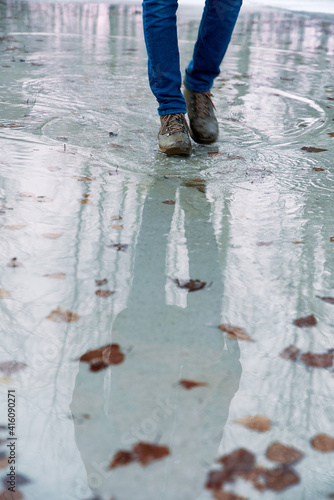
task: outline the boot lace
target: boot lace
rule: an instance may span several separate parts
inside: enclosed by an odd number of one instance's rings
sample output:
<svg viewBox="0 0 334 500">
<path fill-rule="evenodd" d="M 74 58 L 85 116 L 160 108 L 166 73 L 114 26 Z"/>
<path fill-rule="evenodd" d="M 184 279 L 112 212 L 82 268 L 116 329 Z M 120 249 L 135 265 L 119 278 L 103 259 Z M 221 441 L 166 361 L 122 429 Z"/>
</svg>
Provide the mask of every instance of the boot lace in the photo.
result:
<svg viewBox="0 0 334 500">
<path fill-rule="evenodd" d="M 161 119 L 162 126 L 161 133 L 173 134 L 180 133 L 188 131 L 190 134 L 190 129 L 183 113 L 178 113 L 172 114 L 162 116 Z"/>
<path fill-rule="evenodd" d="M 210 103 L 214 110 L 215 109 L 216 109 L 214 105 L 212 100 L 213 94 L 209 92 L 194 92 L 193 94 L 194 110 L 197 113 L 198 117 L 203 117 L 210 116 Z"/>
</svg>

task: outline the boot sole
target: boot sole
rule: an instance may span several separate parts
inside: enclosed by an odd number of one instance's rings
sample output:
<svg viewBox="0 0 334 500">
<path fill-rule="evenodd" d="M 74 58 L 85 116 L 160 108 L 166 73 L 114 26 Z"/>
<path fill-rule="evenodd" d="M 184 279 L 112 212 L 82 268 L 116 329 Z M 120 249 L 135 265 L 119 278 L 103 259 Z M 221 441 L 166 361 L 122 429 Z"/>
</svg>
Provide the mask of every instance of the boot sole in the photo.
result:
<svg viewBox="0 0 334 500">
<path fill-rule="evenodd" d="M 208 145 L 213 143 L 217 141 L 218 137 L 218 135 L 213 139 L 206 139 L 198 138 L 194 137 L 193 133 L 191 133 L 191 137 L 196 143 L 201 144 Z"/>
<path fill-rule="evenodd" d="M 169 148 L 164 148 L 159 146 L 159 148 L 160 152 L 164 153 L 169 156 L 176 155 L 184 155 L 188 156 L 191 155 L 191 147 L 187 148 L 188 149 L 177 146 Z"/>
</svg>

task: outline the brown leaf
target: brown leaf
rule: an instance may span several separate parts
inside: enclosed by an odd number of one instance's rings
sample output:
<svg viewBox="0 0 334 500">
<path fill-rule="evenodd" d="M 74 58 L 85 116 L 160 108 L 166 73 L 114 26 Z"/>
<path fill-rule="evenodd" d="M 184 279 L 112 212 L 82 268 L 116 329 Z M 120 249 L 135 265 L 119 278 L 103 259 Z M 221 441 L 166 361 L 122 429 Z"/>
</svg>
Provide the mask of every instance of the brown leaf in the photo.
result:
<svg viewBox="0 0 334 500">
<path fill-rule="evenodd" d="M 278 467 L 274 469 L 267 470 L 265 476 L 265 487 L 274 491 L 282 491 L 289 487 L 299 483 L 300 479 L 295 471 L 286 466 L 281 466 L 283 467 Z"/>
<path fill-rule="evenodd" d="M 92 201 L 87 197 L 86 197 L 80 200 L 81 205 L 82 204 L 92 204 Z"/>
<path fill-rule="evenodd" d="M 221 331 L 226 332 L 228 337 L 234 340 L 241 340 L 254 341 L 242 328 L 233 326 L 228 324 L 220 324 L 218 327 Z"/>
<path fill-rule="evenodd" d="M 98 289 L 100 290 L 96 290 L 95 294 L 100 297 L 108 297 L 114 294 L 115 293 L 114 291 L 106 290 L 102 290 Z"/>
<path fill-rule="evenodd" d="M 296 245 L 299 244 L 304 244 L 304 242 L 302 241 L 293 241 L 292 243 Z"/>
<path fill-rule="evenodd" d="M 184 388 L 188 390 L 192 389 L 196 387 L 201 387 L 209 385 L 205 382 L 201 382 L 187 379 L 181 379 L 179 382 L 179 384 L 183 386 Z"/>
<path fill-rule="evenodd" d="M 311 441 L 311 443 L 312 447 L 319 451 L 324 452 L 333 452 L 334 450 L 334 437 L 332 437 L 326 434 L 317 434 Z"/>
<path fill-rule="evenodd" d="M 78 359 L 81 361 L 90 363 L 94 361 L 95 365 L 98 360 L 103 362 L 107 366 L 113 364 L 119 364 L 124 361 L 125 357 L 123 353 L 120 349 L 119 344 L 113 343 L 114 344 L 107 345 L 102 347 L 88 352 L 83 355 Z"/>
<path fill-rule="evenodd" d="M 54 240 L 55 239 L 59 239 L 62 235 L 64 233 L 43 233 L 42 236 L 46 238 Z"/>
<path fill-rule="evenodd" d="M 44 277 L 47 277 L 53 279 L 64 279 L 66 278 L 66 274 L 65 273 L 57 272 L 59 273 L 55 273 L 45 274 Z"/>
<path fill-rule="evenodd" d="M 133 453 L 125 450 L 119 450 L 114 456 L 109 466 L 110 470 L 121 466 L 125 466 L 134 461 L 135 461 L 135 457 L 134 457 Z"/>
<path fill-rule="evenodd" d="M 272 245 L 273 241 L 260 241 L 255 244 L 260 247 L 263 246 L 268 246 Z"/>
<path fill-rule="evenodd" d="M 118 251 L 124 251 L 128 248 L 128 244 L 123 244 L 119 243 L 117 244 L 113 244 L 106 246 L 109 248 L 114 248 Z"/>
<path fill-rule="evenodd" d="M 331 237 L 330 238 L 330 242 L 334 242 L 334 236 L 333 236 Z"/>
<path fill-rule="evenodd" d="M 331 137 L 334 137 L 334 132 L 332 132 L 330 133 L 327 134 Z"/>
<path fill-rule="evenodd" d="M 301 350 L 296 347 L 292 345 L 291 345 L 285 349 L 281 354 L 280 352 L 280 357 L 282 357 L 284 359 L 295 361 L 299 360 L 301 355 Z"/>
<path fill-rule="evenodd" d="M 20 230 L 27 226 L 26 225 L 20 224 L 13 224 L 11 225 L 7 225 L 3 226 L 7 229 L 12 230 Z"/>
<path fill-rule="evenodd" d="M 74 322 L 79 320 L 79 315 L 68 310 L 66 310 L 58 306 L 56 310 L 53 310 L 47 318 L 48 319 L 54 322 Z"/>
<path fill-rule="evenodd" d="M 317 324 L 317 321 L 314 315 L 313 314 L 306 317 L 304 317 L 294 320 L 293 323 L 296 326 L 301 328 L 305 327 L 309 327 L 314 326 Z"/>
<path fill-rule="evenodd" d="M 73 178 L 81 182 L 89 182 L 95 179 L 95 177 L 87 176 L 74 176 Z"/>
<path fill-rule="evenodd" d="M 117 220 L 122 220 L 123 218 L 121 216 L 117 215 L 116 216 L 112 216 L 111 219 L 112 220 L 116 221 Z"/>
<path fill-rule="evenodd" d="M 325 171 L 325 169 L 320 167 L 313 167 L 313 170 L 316 171 Z"/>
<path fill-rule="evenodd" d="M 227 158 L 229 160 L 241 160 L 245 161 L 245 158 L 243 156 L 237 155 L 228 155 Z"/>
<path fill-rule="evenodd" d="M 226 154 L 225 152 L 211 151 L 207 153 L 209 154 L 207 155 L 212 156 L 225 156 Z"/>
<path fill-rule="evenodd" d="M 124 226 L 119 224 L 114 224 L 110 227 L 112 227 L 112 229 L 116 230 L 120 230 L 124 228 Z"/>
<path fill-rule="evenodd" d="M 205 182 L 204 180 L 200 178 L 196 178 L 189 181 L 184 182 L 183 185 L 186 187 L 195 188 L 202 193 L 205 193 L 206 189 Z"/>
<path fill-rule="evenodd" d="M 310 146 L 308 147 L 305 146 L 300 149 L 311 153 L 316 153 L 320 152 L 327 151 L 327 149 L 312 147 Z"/>
<path fill-rule="evenodd" d="M 206 282 L 202 282 L 199 280 L 191 280 L 193 279 L 187 280 L 182 280 L 176 279 L 174 280 L 173 280 L 179 288 L 186 289 L 190 292 L 191 292 L 203 289 L 206 285 Z"/>
<path fill-rule="evenodd" d="M 213 498 L 216 500 L 248 500 L 244 497 L 242 497 L 229 492 L 227 492 L 223 490 L 213 491 Z"/>
<path fill-rule="evenodd" d="M 4 373 L 6 377 L 7 376 L 11 376 L 12 374 L 17 372 L 23 369 L 27 366 L 25 363 L 13 361 L 6 361 L 1 363 L 0 364 L 0 371 Z"/>
<path fill-rule="evenodd" d="M 175 205 L 176 202 L 172 200 L 166 200 L 161 203 L 163 203 L 169 205 Z"/>
<path fill-rule="evenodd" d="M 108 279 L 97 279 L 95 280 L 96 286 L 102 286 L 107 284 L 108 283 Z"/>
<path fill-rule="evenodd" d="M 334 97 L 328 97 L 327 100 L 334 100 Z"/>
<path fill-rule="evenodd" d="M 0 289 L 0 299 L 4 299 L 9 298 L 11 297 L 10 293 L 6 290 L 4 289 Z"/>
<path fill-rule="evenodd" d="M 273 442 L 268 448 L 266 452 L 266 457 L 270 460 L 281 464 L 290 465 L 295 463 L 301 460 L 304 455 L 298 450 L 292 447 L 287 446 L 282 444 L 278 442 Z"/>
<path fill-rule="evenodd" d="M 170 454 L 170 449 L 166 446 L 153 444 L 145 442 L 139 442 L 133 446 L 132 450 L 136 460 L 144 466 L 146 466 L 153 461 L 162 459 Z"/>
<path fill-rule="evenodd" d="M 242 425 L 247 428 L 258 432 L 266 432 L 270 430 L 271 428 L 271 421 L 268 417 L 261 415 L 257 415 L 255 416 L 251 416 L 235 421 L 235 423 Z"/>
<path fill-rule="evenodd" d="M 7 267 L 15 268 L 20 267 L 22 267 L 22 264 L 18 261 L 16 257 L 12 258 L 9 262 L 8 264 L 7 262 Z"/>
<path fill-rule="evenodd" d="M 328 353 L 318 354 L 308 352 L 301 355 L 301 361 L 305 363 L 306 365 L 314 367 L 329 368 L 333 366 L 333 364 L 334 354 L 329 352 Z"/>
<path fill-rule="evenodd" d="M 246 473 L 250 471 L 254 467 L 255 463 L 255 458 L 254 454 L 243 448 L 240 448 L 229 454 L 225 455 L 217 460 L 220 463 L 224 466 L 224 471 L 229 477 L 234 478 L 234 476 L 240 473 Z"/>
<path fill-rule="evenodd" d="M 330 304 L 334 305 L 334 297 L 324 297 L 316 296 L 325 302 Z"/>
</svg>

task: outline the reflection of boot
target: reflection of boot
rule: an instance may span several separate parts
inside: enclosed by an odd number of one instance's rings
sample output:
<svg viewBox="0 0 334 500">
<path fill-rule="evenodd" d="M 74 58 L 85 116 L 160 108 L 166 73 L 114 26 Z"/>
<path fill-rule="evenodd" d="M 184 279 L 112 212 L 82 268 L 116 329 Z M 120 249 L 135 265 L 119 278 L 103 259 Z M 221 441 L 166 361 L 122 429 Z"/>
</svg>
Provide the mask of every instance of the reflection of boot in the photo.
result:
<svg viewBox="0 0 334 500">
<path fill-rule="evenodd" d="M 201 144 L 210 144 L 216 141 L 219 133 L 217 120 L 214 111 L 214 105 L 211 98 L 212 94 L 209 92 L 195 92 L 184 87 L 184 96 L 187 106 L 187 112 L 189 117 L 191 134 L 194 141 Z"/>
<path fill-rule="evenodd" d="M 161 126 L 158 137 L 159 141 L 159 147 L 160 151 L 169 155 L 191 155 L 191 143 L 189 135 L 189 128 L 183 113 L 175 113 L 177 114 L 172 114 L 161 116 Z"/>
</svg>

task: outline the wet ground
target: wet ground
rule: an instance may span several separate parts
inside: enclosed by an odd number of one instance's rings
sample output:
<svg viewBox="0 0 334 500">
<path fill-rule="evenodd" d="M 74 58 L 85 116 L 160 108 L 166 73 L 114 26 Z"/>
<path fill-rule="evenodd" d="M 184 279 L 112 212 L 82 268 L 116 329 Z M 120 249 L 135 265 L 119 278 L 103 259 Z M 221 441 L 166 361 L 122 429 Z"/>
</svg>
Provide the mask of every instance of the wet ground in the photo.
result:
<svg viewBox="0 0 334 500">
<path fill-rule="evenodd" d="M 148 88 L 140 6 L 0 2 L 0 189 L 1 433 L 0 464 L 5 492 L 11 457 L 15 459 L 16 495 L 1 498 L 35 500 L 140 500 L 325 499 L 334 493 L 334 411 L 333 407 L 334 259 L 333 147 L 334 143 L 334 18 L 328 14 L 315 15 L 273 10 L 244 8 L 213 93 L 220 125 L 220 141 L 209 147 L 195 145 L 191 158 L 167 158 L 157 151 L 158 120 L 155 101 Z M 200 7 L 182 6 L 178 17 L 182 67 L 190 58 L 200 18 Z"/>
</svg>

